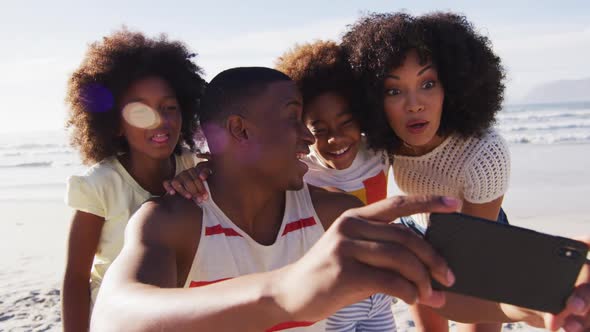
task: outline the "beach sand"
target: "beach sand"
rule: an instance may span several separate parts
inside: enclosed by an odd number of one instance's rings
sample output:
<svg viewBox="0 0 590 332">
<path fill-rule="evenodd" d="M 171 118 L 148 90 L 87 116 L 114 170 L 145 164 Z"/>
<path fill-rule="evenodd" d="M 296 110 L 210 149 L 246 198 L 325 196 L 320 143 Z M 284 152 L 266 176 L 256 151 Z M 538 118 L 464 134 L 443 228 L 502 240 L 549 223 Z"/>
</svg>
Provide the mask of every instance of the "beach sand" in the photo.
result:
<svg viewBox="0 0 590 332">
<path fill-rule="evenodd" d="M 52 201 L 0 201 L 0 211 L 3 211 L 4 218 L 0 223 L 0 233 L 2 237 L 0 244 L 1 259 L 0 264 L 0 331 L 61 331 L 59 288 L 65 259 L 66 238 L 70 212 L 58 198 Z"/>
<path fill-rule="evenodd" d="M 0 211 L 4 212 L 0 225 L 0 331 L 61 331 L 59 308 L 59 289 L 64 264 L 67 233 L 71 211 L 61 202 L 66 185 L 36 188 L 29 186 L 25 189 L 16 187 L 0 192 Z M 504 207 L 512 224 L 558 235 L 573 236 L 590 233 L 590 204 L 586 203 L 590 191 L 590 145 L 541 145 L 523 144 L 511 146 L 512 160 L 511 188 L 505 198 Z M 413 331 L 413 324 L 404 304 L 399 300 L 393 307 L 399 331 Z M 521 324 L 504 324 L 504 331 L 538 331 Z M 31 195 L 22 195 L 23 191 L 29 190 Z M 41 172 L 52 172 L 44 168 Z"/>
</svg>

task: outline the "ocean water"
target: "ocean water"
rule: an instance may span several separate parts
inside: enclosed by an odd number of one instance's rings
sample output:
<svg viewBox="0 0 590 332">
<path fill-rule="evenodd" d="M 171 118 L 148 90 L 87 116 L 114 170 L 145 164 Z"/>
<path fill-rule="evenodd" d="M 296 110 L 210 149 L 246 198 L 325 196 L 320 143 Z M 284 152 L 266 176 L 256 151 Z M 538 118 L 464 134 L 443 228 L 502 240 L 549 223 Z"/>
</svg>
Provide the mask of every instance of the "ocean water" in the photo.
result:
<svg viewBox="0 0 590 332">
<path fill-rule="evenodd" d="M 0 133 L 0 201 L 43 200 L 62 200 L 64 194 L 66 180 L 69 175 L 82 173 L 85 168 L 82 164 L 76 152 L 69 146 L 65 132 L 55 131 L 53 132 L 7 133 Z"/>
<path fill-rule="evenodd" d="M 61 200 L 64 193 L 66 180 L 69 175 L 82 173 L 85 168 L 76 152 L 69 146 L 65 130 L 64 131 L 0 134 L 0 200 L 25 200 L 29 199 L 46 200 Z M 498 116 L 496 127 L 503 136 L 512 144 L 590 144 L 590 102 L 582 103 L 531 105 L 513 105 L 505 106 Z"/>
<path fill-rule="evenodd" d="M 579 102 L 577 103 L 549 104 L 525 105 L 508 105 L 499 113 L 496 126 L 509 143 L 525 143 L 548 144 L 573 143 L 590 143 L 590 102 Z"/>
</svg>

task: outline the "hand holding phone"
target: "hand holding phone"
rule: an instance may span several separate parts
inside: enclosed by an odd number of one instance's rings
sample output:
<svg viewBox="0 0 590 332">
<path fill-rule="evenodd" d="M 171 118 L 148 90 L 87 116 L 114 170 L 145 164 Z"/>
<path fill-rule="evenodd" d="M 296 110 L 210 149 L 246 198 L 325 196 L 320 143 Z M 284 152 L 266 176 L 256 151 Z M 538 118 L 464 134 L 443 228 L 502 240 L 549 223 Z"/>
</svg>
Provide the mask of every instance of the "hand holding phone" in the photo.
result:
<svg viewBox="0 0 590 332">
<path fill-rule="evenodd" d="M 456 278 L 455 284 L 451 287 L 446 287 L 434 282 L 434 288 L 546 312 L 557 313 L 562 310 L 568 297 L 574 289 L 574 284 L 582 266 L 587 260 L 588 247 L 584 243 L 563 237 L 549 235 L 510 225 L 502 224 L 458 213 L 442 214 L 433 213 L 430 217 L 430 225 L 424 238 L 446 259 Z"/>
</svg>

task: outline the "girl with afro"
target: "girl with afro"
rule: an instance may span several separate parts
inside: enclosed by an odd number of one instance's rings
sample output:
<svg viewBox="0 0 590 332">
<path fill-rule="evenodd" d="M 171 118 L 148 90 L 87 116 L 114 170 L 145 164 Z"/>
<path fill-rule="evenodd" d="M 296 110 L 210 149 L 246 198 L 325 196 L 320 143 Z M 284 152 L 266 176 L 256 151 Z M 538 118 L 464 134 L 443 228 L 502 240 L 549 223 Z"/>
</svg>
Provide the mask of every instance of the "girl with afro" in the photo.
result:
<svg viewBox="0 0 590 332">
<path fill-rule="evenodd" d="M 389 168 L 389 162 L 386 154 L 368 149 L 357 118 L 360 106 L 358 82 L 355 80 L 341 48 L 336 43 L 328 41 L 318 41 L 313 43 L 300 45 L 279 57 L 276 67 L 294 80 L 302 93 L 303 101 L 303 120 L 316 139 L 311 148 L 311 153 L 303 160 L 310 168 L 303 178 L 308 183 L 328 190 L 346 192 L 355 196 L 366 204 L 375 202 L 385 198 L 387 194 L 387 175 Z M 327 331 L 391 331 L 396 329 L 391 308 L 391 297 L 384 294 L 376 294 L 365 300 L 342 309 L 329 318 L 327 322 Z"/>
<path fill-rule="evenodd" d="M 360 104 L 359 86 L 352 73 L 341 48 L 336 43 L 327 41 L 318 41 L 313 43 L 300 45 L 280 56 L 277 62 L 277 69 L 288 75 L 297 83 L 303 98 L 303 120 L 316 139 L 312 146 L 310 155 L 304 160 L 310 167 L 304 178 L 310 184 L 332 190 L 347 192 L 357 197 L 366 204 L 385 198 L 387 193 L 387 175 L 389 163 L 385 153 L 369 150 L 361 131 L 358 116 Z"/>
<path fill-rule="evenodd" d="M 66 101 L 69 107 L 67 126 L 70 130 L 72 144 L 79 152 L 84 163 L 90 166 L 84 175 L 69 177 L 65 202 L 75 210 L 69 235 L 66 267 L 63 284 L 62 301 L 62 315 L 64 331 L 84 331 L 88 329 L 90 313 L 104 274 L 123 246 L 124 230 L 129 218 L 143 202 L 151 197 L 165 194 L 164 181 L 195 165 L 197 160 L 191 151 L 194 147 L 193 137 L 196 127 L 195 120 L 199 99 L 205 84 L 201 69 L 190 60 L 194 55 L 181 42 L 169 41 L 164 35 L 152 40 L 140 33 L 121 30 L 90 45 L 82 63 L 69 79 Z"/>
<path fill-rule="evenodd" d="M 362 108 L 361 120 L 370 148 L 386 151 L 392 156 L 394 178 L 399 188 L 407 195 L 448 195 L 460 198 L 463 203 L 460 212 L 492 220 L 507 222 L 500 206 L 508 186 L 510 170 L 510 159 L 507 142 L 491 127 L 502 102 L 504 73 L 498 57 L 493 52 L 489 39 L 477 33 L 472 25 L 465 17 L 450 13 L 435 13 L 416 17 L 402 14 L 374 14 L 364 17 L 351 26 L 343 38 L 343 47 L 346 51 L 352 68 L 362 83 L 366 107 Z M 429 308 L 418 306 L 412 308 L 417 327 L 423 331 L 448 331 L 448 322 Z M 497 324 L 460 325 L 459 330 L 499 331 L 501 326 Z M 414 218 L 423 227 L 427 226 L 428 215 L 419 215 Z"/>
</svg>

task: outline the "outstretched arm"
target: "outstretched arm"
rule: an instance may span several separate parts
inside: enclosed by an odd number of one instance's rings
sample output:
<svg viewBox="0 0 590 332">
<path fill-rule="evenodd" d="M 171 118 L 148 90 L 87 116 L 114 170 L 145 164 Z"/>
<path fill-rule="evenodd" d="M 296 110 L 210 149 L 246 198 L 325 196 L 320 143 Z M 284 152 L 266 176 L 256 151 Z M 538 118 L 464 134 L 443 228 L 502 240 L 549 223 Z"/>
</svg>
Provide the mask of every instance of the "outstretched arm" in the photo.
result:
<svg viewBox="0 0 590 332">
<path fill-rule="evenodd" d="M 343 306 L 357 302 L 374 293 L 388 293 L 410 302 L 417 300 L 440 306 L 444 301 L 442 294 L 429 288 L 431 277 L 449 286 L 447 265 L 428 244 L 402 227 L 382 223 L 383 219 L 396 219 L 399 215 L 430 211 L 446 212 L 456 210 L 456 204 L 446 205 L 438 198 L 422 200 L 388 201 L 345 212 L 306 255 L 295 263 L 274 271 L 245 276 L 193 289 L 177 289 L 183 282 L 179 266 L 188 256 L 191 261 L 195 252 L 193 234 L 199 234 L 200 224 L 194 224 L 195 218 L 200 220 L 200 211 L 190 202 L 178 197 L 172 210 L 149 202 L 135 214 L 128 227 L 125 247 L 106 275 L 92 318 L 93 331 L 123 330 L 132 331 L 169 330 L 262 331 L 283 322 L 294 321 L 318 321 L 330 315 Z M 308 281 L 304 286 L 299 282 L 302 278 Z"/>
</svg>

